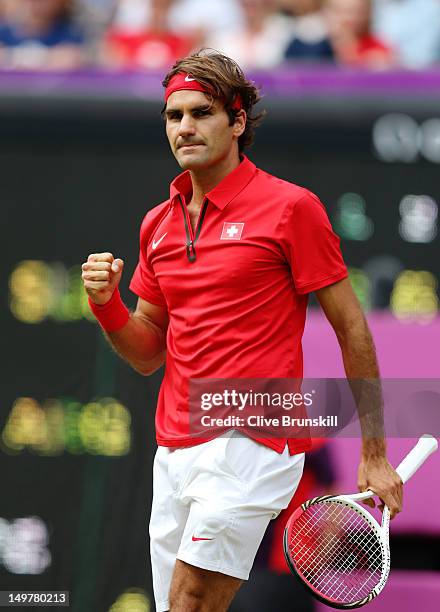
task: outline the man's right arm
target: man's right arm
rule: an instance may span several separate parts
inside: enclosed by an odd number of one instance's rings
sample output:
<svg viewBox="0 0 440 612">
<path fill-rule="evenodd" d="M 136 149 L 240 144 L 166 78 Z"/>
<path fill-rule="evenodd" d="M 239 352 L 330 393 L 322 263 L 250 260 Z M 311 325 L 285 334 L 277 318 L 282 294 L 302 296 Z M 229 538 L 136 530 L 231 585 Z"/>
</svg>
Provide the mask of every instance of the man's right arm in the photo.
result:
<svg viewBox="0 0 440 612">
<path fill-rule="evenodd" d="M 124 327 L 117 331 L 104 333 L 118 354 L 142 375 L 151 375 L 165 363 L 166 349 L 166 332 L 168 324 L 168 315 L 166 309 L 152 304 L 139 298 L 135 312 L 131 313 L 127 323 Z"/>
<path fill-rule="evenodd" d="M 166 308 L 152 304 L 139 298 L 135 312 L 129 313 L 122 304 L 118 292 L 116 301 L 114 295 L 118 288 L 124 265 L 122 259 L 115 259 L 111 253 L 91 254 L 82 266 L 82 274 L 83 282 L 94 312 L 103 327 L 106 336 L 110 343 L 119 355 L 129 363 L 135 370 L 144 375 L 150 375 L 164 364 L 166 352 L 166 333 L 168 325 L 168 314 Z M 114 330 L 111 324 L 113 309 L 117 313 L 116 317 L 123 316 L 123 325 Z M 105 310 L 105 324 L 102 325 L 103 315 Z M 111 302 L 112 298 L 115 303 L 114 308 Z"/>
</svg>

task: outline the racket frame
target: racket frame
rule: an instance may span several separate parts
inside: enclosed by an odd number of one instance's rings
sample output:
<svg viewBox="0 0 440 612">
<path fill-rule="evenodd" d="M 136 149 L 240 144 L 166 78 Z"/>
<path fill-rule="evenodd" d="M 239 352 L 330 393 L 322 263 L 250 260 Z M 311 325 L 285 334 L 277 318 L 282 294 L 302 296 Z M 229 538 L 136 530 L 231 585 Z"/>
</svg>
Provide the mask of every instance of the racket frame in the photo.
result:
<svg viewBox="0 0 440 612">
<path fill-rule="evenodd" d="M 391 562 L 389 540 L 389 528 L 390 514 L 388 509 L 385 505 L 382 517 L 381 526 L 372 515 L 356 501 L 366 499 L 375 495 L 372 491 L 368 491 L 350 495 L 330 495 L 315 497 L 305 502 L 292 514 L 285 527 L 283 539 L 283 548 L 286 561 L 293 574 L 297 576 L 306 588 L 311 591 L 315 598 L 327 605 L 339 609 L 351 609 L 363 606 L 379 595 L 386 583 L 389 575 Z M 294 561 L 289 553 L 289 537 L 290 525 L 296 521 L 310 506 L 323 503 L 337 503 L 349 507 L 360 514 L 376 534 L 381 547 L 383 562 L 381 576 L 377 584 L 367 596 L 350 603 L 341 603 L 326 597 L 316 590 L 295 565 Z"/>
</svg>

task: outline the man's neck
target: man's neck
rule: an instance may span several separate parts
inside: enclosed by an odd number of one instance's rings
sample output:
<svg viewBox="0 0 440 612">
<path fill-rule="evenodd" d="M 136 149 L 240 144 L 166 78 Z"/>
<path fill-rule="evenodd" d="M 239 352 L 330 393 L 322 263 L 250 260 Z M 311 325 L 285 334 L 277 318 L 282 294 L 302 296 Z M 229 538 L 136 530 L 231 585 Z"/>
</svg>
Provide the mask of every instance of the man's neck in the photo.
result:
<svg viewBox="0 0 440 612">
<path fill-rule="evenodd" d="M 193 189 L 191 201 L 192 204 L 201 206 L 203 202 L 205 195 L 215 187 L 231 172 L 240 164 L 240 160 L 238 154 L 233 156 L 229 156 L 211 168 L 205 169 L 198 172 L 192 170 L 190 171 Z"/>
</svg>

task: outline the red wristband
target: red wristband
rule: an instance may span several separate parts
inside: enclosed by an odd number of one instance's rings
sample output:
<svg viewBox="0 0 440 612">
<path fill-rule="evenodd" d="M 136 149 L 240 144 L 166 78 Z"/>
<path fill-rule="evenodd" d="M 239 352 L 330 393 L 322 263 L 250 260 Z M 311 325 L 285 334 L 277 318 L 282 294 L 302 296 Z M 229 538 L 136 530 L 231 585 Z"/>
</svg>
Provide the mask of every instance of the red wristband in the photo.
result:
<svg viewBox="0 0 440 612">
<path fill-rule="evenodd" d="M 108 302 L 102 305 L 95 304 L 89 297 L 88 300 L 90 308 L 103 330 L 109 333 L 117 331 L 126 325 L 129 319 L 129 311 L 123 302 L 122 302 L 118 288 L 116 288 L 112 296 Z"/>
</svg>

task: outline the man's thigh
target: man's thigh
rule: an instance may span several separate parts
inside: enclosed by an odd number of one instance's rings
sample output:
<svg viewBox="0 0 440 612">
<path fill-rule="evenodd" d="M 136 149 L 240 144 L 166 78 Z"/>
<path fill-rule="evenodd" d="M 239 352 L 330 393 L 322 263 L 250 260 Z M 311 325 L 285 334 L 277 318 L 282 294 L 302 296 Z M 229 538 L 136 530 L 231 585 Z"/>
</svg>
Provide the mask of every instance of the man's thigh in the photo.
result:
<svg viewBox="0 0 440 612">
<path fill-rule="evenodd" d="M 226 612 L 243 581 L 234 577 L 193 566 L 177 559 L 173 575 L 170 592 L 170 612 Z"/>
<path fill-rule="evenodd" d="M 247 580 L 263 536 L 271 519 L 275 518 L 289 503 L 301 478 L 305 455 L 289 456 L 288 451 L 280 454 L 248 438 L 233 436 L 229 438 L 219 438 L 211 442 L 210 457 L 201 455 L 192 465 L 191 473 L 179 495 L 182 502 L 189 504 L 190 509 L 176 558 L 197 567 L 243 580 Z"/>
</svg>

